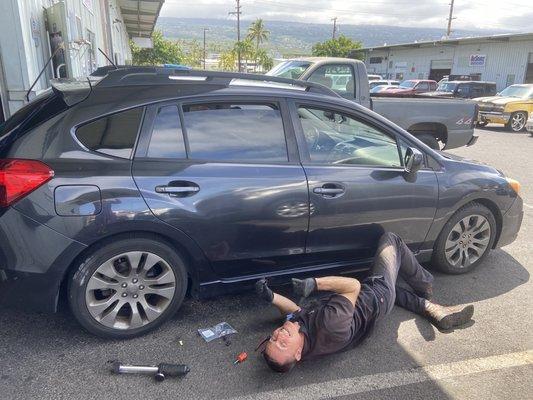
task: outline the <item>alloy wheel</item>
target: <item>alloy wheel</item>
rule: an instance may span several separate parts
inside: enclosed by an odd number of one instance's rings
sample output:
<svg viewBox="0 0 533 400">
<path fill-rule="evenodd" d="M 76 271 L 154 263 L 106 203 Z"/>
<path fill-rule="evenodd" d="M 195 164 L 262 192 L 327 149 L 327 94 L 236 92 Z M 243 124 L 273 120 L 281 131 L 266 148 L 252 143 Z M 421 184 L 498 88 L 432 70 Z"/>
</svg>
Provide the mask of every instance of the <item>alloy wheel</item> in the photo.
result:
<svg viewBox="0 0 533 400">
<path fill-rule="evenodd" d="M 85 291 L 86 306 L 91 316 L 101 324 L 109 328 L 126 330 L 139 328 L 148 324 L 159 318 L 172 302 L 176 289 L 176 278 L 172 269 L 165 260 L 153 253 L 136 251 L 131 251 L 114 257 L 100 265 L 89 279 Z"/>
<path fill-rule="evenodd" d="M 523 112 L 519 112 L 514 114 L 513 114 L 511 118 L 511 127 L 513 131 L 517 132 L 521 131 L 524 127 L 526 123 L 526 116 Z"/>
<path fill-rule="evenodd" d="M 476 262 L 487 251 L 491 237 L 491 228 L 487 219 L 481 215 L 471 215 L 462 219 L 453 227 L 448 236 L 446 241 L 445 252 L 446 259 L 452 266 L 460 268 L 465 268 Z"/>
</svg>

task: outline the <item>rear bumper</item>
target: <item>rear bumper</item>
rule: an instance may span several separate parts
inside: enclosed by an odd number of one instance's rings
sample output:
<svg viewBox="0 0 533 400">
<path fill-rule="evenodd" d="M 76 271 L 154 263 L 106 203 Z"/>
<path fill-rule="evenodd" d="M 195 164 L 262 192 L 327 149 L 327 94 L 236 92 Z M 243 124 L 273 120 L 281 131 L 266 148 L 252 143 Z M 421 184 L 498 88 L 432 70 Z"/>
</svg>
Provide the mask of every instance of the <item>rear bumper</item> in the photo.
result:
<svg viewBox="0 0 533 400">
<path fill-rule="evenodd" d="M 9 208 L 0 214 L 0 306 L 6 306 L 38 311 L 52 312 L 56 310 L 60 285 L 65 273 L 72 262 L 86 246 L 67 237 L 25 216 L 13 208 Z"/>
<path fill-rule="evenodd" d="M 507 245 L 513 242 L 517 237 L 522 224 L 523 216 L 523 201 L 521 197 L 517 196 L 511 207 L 502 217 L 502 229 L 498 240 L 494 247 L 502 247 Z"/>
</svg>

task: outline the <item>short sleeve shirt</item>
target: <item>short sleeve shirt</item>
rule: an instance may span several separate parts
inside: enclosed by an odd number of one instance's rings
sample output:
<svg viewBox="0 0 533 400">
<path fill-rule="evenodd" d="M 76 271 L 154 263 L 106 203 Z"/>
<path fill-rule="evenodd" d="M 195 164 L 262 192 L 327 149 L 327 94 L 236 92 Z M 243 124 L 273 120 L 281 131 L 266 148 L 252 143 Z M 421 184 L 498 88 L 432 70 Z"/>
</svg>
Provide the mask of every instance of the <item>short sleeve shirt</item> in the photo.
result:
<svg viewBox="0 0 533 400">
<path fill-rule="evenodd" d="M 379 307 L 375 291 L 370 284 L 362 284 L 355 308 L 346 297 L 336 294 L 328 295 L 321 298 L 316 305 L 308 308 L 303 308 L 293 316 L 292 320 L 299 322 L 305 337 L 305 342 L 302 354 L 302 359 L 310 359 L 342 351 L 354 347 L 363 341 L 371 333 L 377 316 L 379 312 Z"/>
</svg>

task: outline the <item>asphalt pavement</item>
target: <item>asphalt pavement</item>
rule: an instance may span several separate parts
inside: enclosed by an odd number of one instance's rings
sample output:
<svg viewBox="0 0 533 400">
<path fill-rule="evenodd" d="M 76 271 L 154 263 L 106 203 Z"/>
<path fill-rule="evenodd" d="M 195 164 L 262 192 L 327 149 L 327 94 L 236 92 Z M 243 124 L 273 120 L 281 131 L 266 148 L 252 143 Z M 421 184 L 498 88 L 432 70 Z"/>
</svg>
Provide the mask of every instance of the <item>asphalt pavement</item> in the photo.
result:
<svg viewBox="0 0 533 400">
<path fill-rule="evenodd" d="M 533 398 L 533 294 L 530 276 L 533 264 L 533 137 L 525 133 L 514 134 L 497 127 L 489 127 L 476 132 L 481 137 L 473 147 L 450 150 L 452 153 L 491 164 L 522 183 L 525 217 L 519 237 L 513 244 L 492 252 L 478 269 L 466 275 L 456 276 L 436 274 L 435 299 L 444 304 L 475 304 L 474 321 L 466 327 L 450 333 L 439 332 L 424 320 L 398 308 L 377 327 L 372 337 L 357 349 L 300 365 L 292 373 L 283 375 L 271 373 L 260 358 L 253 354 L 254 347 L 279 321 L 277 313 L 258 304 L 251 293 L 205 301 L 188 300 L 172 320 L 156 331 L 143 337 L 127 341 L 108 341 L 91 336 L 79 328 L 66 310 L 54 315 L 22 313 L 0 308 L 0 399 L 221 399 L 316 399 L 327 398 L 350 399 L 516 399 Z M 188 364 L 192 371 L 184 378 L 157 383 L 145 376 L 112 376 L 106 361 L 116 359 L 129 363 L 149 364 L 163 361 Z M 197 329 L 214 325 L 225 320 L 238 330 L 229 347 L 220 341 L 206 343 L 197 335 Z M 242 351 L 247 351 L 250 359 L 239 365 L 232 365 L 232 359 Z"/>
</svg>

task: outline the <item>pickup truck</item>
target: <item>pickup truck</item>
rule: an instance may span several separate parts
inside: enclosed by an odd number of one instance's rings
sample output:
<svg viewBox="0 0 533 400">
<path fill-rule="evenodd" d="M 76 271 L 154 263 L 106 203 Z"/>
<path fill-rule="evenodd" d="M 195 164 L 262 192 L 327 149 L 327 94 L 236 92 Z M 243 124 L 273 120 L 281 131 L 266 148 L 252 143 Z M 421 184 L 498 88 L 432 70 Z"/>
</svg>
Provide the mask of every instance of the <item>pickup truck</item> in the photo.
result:
<svg viewBox="0 0 533 400">
<path fill-rule="evenodd" d="M 266 75 L 278 76 L 311 81 L 329 87 L 343 97 L 354 101 L 380 114 L 409 132 L 433 149 L 448 149 L 472 145 L 476 142 L 477 138 L 474 134 L 474 128 L 478 106 L 472 101 L 460 99 L 371 98 L 369 92 L 369 82 L 366 68 L 363 62 L 351 59 L 323 57 L 308 57 L 288 60 L 277 65 Z M 347 82 L 339 86 L 338 82 Z"/>
</svg>

